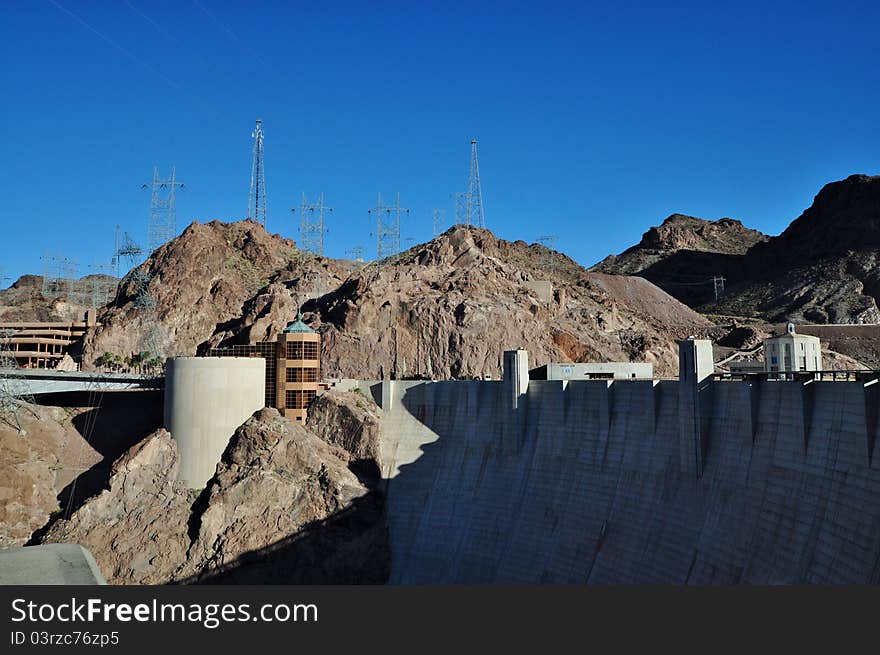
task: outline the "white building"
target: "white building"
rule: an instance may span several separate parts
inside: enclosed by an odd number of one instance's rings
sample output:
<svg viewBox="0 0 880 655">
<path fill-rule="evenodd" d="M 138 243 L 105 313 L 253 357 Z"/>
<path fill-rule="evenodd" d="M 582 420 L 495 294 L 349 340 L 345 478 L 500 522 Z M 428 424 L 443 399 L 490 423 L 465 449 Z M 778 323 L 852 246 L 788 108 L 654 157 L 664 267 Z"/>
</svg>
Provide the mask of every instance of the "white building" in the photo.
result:
<svg viewBox="0 0 880 655">
<path fill-rule="evenodd" d="M 653 363 L 623 362 L 605 362 L 603 363 L 550 363 L 532 370 L 530 374 L 530 379 L 557 380 L 622 379 L 653 379 Z"/>
<path fill-rule="evenodd" d="M 796 334 L 794 323 L 788 323 L 786 334 L 764 340 L 765 372 L 822 371 L 820 339 L 810 335 Z"/>
</svg>

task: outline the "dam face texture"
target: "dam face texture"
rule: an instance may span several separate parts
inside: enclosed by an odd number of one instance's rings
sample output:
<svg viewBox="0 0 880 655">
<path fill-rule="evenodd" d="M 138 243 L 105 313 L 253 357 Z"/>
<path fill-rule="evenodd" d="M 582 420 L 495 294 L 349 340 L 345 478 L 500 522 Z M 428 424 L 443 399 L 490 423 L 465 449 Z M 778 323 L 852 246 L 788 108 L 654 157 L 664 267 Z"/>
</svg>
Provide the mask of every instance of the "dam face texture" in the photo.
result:
<svg viewBox="0 0 880 655">
<path fill-rule="evenodd" d="M 876 451 L 878 382 L 712 381 L 711 347 L 692 339 L 681 344 L 679 381 L 530 381 L 521 374 L 527 358 L 510 353 L 502 382 L 381 382 L 370 388 L 383 407 L 381 466 L 386 485 L 392 583 L 644 583 L 711 584 L 869 583 L 880 579 L 880 457 Z"/>
</svg>

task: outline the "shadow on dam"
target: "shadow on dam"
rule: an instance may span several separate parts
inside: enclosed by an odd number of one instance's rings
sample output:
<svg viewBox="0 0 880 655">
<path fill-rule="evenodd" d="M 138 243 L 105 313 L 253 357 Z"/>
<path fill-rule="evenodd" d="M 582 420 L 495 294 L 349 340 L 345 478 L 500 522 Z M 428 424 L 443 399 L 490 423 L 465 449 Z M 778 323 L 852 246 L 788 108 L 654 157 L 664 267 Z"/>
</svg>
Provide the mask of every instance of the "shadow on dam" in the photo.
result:
<svg viewBox="0 0 880 655">
<path fill-rule="evenodd" d="M 877 583 L 880 572 L 880 471 L 871 426 L 878 418 L 865 387 L 858 383 L 768 383 L 761 385 L 715 382 L 701 401 L 707 411 L 697 473 L 687 464 L 692 444 L 680 422 L 678 382 L 575 382 L 532 381 L 515 409 L 501 382 L 394 382 L 382 405 L 381 476 L 353 506 L 259 551 L 248 553 L 220 572 L 210 572 L 184 582 L 217 583 L 339 583 L 384 582 L 404 584 L 462 583 L 725 584 Z"/>
<path fill-rule="evenodd" d="M 876 583 L 880 574 L 880 472 L 875 455 L 876 400 L 861 383 L 831 382 L 713 383 L 701 399 L 707 415 L 699 453 L 699 473 L 687 465 L 691 444 L 680 421 L 678 381 L 576 382 L 532 381 L 515 410 L 501 382 L 443 382 L 414 384 L 392 394 L 382 425 L 396 431 L 397 475 L 386 475 L 386 507 L 391 555 L 390 583 L 625 583 L 716 584 Z"/>
<path fill-rule="evenodd" d="M 386 390 L 371 388 L 383 408 L 379 471 L 369 476 L 368 493 L 346 509 L 260 550 L 244 554 L 229 566 L 182 581 L 186 583 L 462 583 L 727 584 L 876 583 L 880 577 L 880 456 L 877 452 L 877 393 L 859 382 L 764 382 L 713 382 L 698 400 L 703 413 L 699 440 L 694 440 L 683 422 L 685 398 L 677 381 L 578 381 L 531 381 L 516 403 L 502 382 L 391 382 Z"/>
</svg>

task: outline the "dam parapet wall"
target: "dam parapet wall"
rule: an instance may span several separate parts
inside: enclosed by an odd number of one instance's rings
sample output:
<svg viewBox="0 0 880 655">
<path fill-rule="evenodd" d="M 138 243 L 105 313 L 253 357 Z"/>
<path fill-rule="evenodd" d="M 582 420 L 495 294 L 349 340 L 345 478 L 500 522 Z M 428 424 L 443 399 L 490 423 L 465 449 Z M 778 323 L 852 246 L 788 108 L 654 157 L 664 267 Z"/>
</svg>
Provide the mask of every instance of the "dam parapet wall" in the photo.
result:
<svg viewBox="0 0 880 655">
<path fill-rule="evenodd" d="M 528 381 L 525 391 L 514 396 L 510 381 L 383 381 L 370 388 L 382 406 L 381 458 L 392 559 L 392 583 L 554 582 L 559 583 L 875 583 L 880 575 L 880 469 L 876 452 L 877 382 L 766 381 L 716 380 L 708 375 L 699 380 L 592 381 Z"/>
</svg>

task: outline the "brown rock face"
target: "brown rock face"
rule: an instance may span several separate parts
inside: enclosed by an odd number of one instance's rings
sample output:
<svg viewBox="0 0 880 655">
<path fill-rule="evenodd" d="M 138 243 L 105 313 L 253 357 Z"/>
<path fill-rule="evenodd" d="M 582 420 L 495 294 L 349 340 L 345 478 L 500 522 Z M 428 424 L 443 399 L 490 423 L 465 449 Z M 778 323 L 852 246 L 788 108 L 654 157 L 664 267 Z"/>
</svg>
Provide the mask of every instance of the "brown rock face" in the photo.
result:
<svg viewBox="0 0 880 655">
<path fill-rule="evenodd" d="M 790 320 L 819 323 L 880 323 L 880 267 L 880 176 L 855 175 L 843 180 L 826 185 L 815 198 L 813 204 L 780 235 L 750 250 L 743 263 L 744 274 L 721 304 L 720 311 L 745 315 L 759 315 L 771 321 Z"/>
<path fill-rule="evenodd" d="M 383 582 L 388 573 L 388 551 L 380 498 L 372 495 L 331 451 L 331 447 L 306 429 L 285 420 L 275 409 L 260 410 L 234 433 L 212 480 L 198 498 L 175 481 L 179 460 L 174 440 L 162 429 L 130 449 L 115 464 L 108 488 L 84 504 L 68 521 L 57 521 L 44 537 L 43 542 L 75 542 L 90 548 L 107 580 L 113 583 L 218 582 Z"/>
<path fill-rule="evenodd" d="M 60 409 L 21 404 L 17 414 L 26 433 L 20 434 L 15 426 L 5 417 L 0 417 L 0 549 L 24 545 L 36 530 L 46 524 L 52 514 L 59 510 L 57 496 L 67 481 L 65 468 L 75 462 L 82 467 L 90 465 L 101 459 L 71 426 L 65 414 Z"/>
<path fill-rule="evenodd" d="M 670 373 L 678 367 L 673 341 L 709 324 L 706 320 L 644 280 L 629 278 L 622 282 L 604 275 L 588 273 L 568 258 L 535 245 L 500 240 L 486 230 L 458 226 L 428 244 L 409 249 L 394 265 L 368 266 L 347 280 L 339 289 L 308 306 L 307 319 L 322 332 L 324 358 L 322 364 L 326 374 L 371 379 L 385 376 L 451 378 L 500 377 L 502 352 L 506 349 L 527 348 L 534 365 L 575 359 L 652 361 L 661 373 Z M 546 303 L 525 283 L 544 279 L 552 284 L 552 297 Z"/>
<path fill-rule="evenodd" d="M 611 255 L 589 270 L 619 275 L 637 275 L 649 280 L 675 297 L 693 307 L 699 307 L 714 299 L 713 277 L 721 275 L 731 278 L 737 276 L 743 255 L 752 247 L 769 239 L 766 235 L 746 227 L 738 220 L 727 218 L 711 221 L 680 214 L 672 214 L 661 225 L 650 228 L 643 236 L 641 241 L 619 255 Z"/>
<path fill-rule="evenodd" d="M 270 328 L 267 320 L 259 321 L 260 309 L 266 306 L 261 296 L 284 297 L 293 305 L 291 294 L 304 294 L 309 290 L 330 284 L 322 275 L 339 283 L 347 273 L 346 267 L 334 267 L 331 260 L 312 258 L 301 264 L 302 255 L 293 241 L 267 233 L 262 226 L 250 220 L 235 223 L 193 223 L 178 237 L 156 250 L 141 267 L 150 277 L 148 289 L 156 304 L 153 312 L 138 307 L 135 299 L 140 285 L 131 274 L 123 280 L 115 301 L 98 317 L 103 326 L 89 333 L 84 344 L 84 362 L 91 365 L 106 351 L 122 355 L 152 349 L 155 343 L 164 355 L 194 355 L 198 345 L 229 322 L 240 319 L 245 312 L 245 302 L 253 313 L 241 337 L 255 341 L 275 336 L 291 317 L 287 316 Z M 146 339 L 151 320 L 159 323 L 159 338 Z M 272 284 L 283 280 L 282 286 Z"/>
<path fill-rule="evenodd" d="M 57 521 L 42 538 L 43 543 L 78 543 L 91 550 L 107 580 L 119 584 L 158 584 L 166 581 L 179 566 L 188 545 L 186 526 L 190 504 L 186 490 L 175 483 L 178 467 L 177 448 L 166 430 L 159 430 L 134 446 L 115 462 L 108 488 L 88 501 L 67 520 Z"/>
<path fill-rule="evenodd" d="M 156 301 L 155 318 L 161 329 L 165 354 L 196 354 L 214 346 L 273 340 L 296 312 L 297 301 L 314 298 L 305 304 L 306 320 L 322 333 L 324 375 L 367 378 L 391 375 L 469 378 L 500 375 L 502 349 L 528 347 L 537 366 L 550 360 L 591 359 L 643 359 L 654 362 L 661 374 L 674 372 L 676 365 L 672 341 L 708 324 L 704 319 L 643 280 L 627 283 L 640 291 L 620 298 L 605 277 L 588 273 L 561 253 L 551 253 L 541 246 L 499 240 L 488 231 L 457 226 L 433 241 L 405 252 L 396 263 L 370 264 L 361 269 L 351 262 L 302 256 L 291 241 L 269 234 L 253 221 L 190 225 L 180 237 L 158 249 L 143 266 L 153 275 L 149 287 Z M 123 281 L 115 302 L 98 317 L 104 325 L 88 334 L 84 348 L 87 365 L 106 351 L 122 355 L 143 350 L 149 314 L 134 304 L 136 285 L 130 278 Z M 549 302 L 526 283 L 545 280 L 552 284 Z"/>
<path fill-rule="evenodd" d="M 333 447 L 333 452 L 342 460 L 359 467 L 354 470 L 377 476 L 381 467 L 380 456 L 380 411 L 373 399 L 358 391 L 342 392 L 329 391 L 316 398 L 309 408 L 307 418 L 307 427 L 320 438 Z"/>
<path fill-rule="evenodd" d="M 102 287 L 112 288 L 116 283 L 116 278 L 104 275 L 91 275 L 72 282 L 72 293 L 64 293 L 57 297 L 45 297 L 42 293 L 43 276 L 24 275 L 8 288 L 0 291 L 0 322 L 69 321 L 81 321 L 86 311 L 90 308 L 92 284 L 93 279 L 98 281 Z"/>
<path fill-rule="evenodd" d="M 708 313 L 761 318 L 771 322 L 792 320 L 801 323 L 880 323 L 880 176 L 853 175 L 843 180 L 827 184 L 816 196 L 812 205 L 779 236 L 768 238 L 729 219 L 709 223 L 700 219 L 675 215 L 646 233 L 640 243 L 617 256 L 609 256 L 591 270 L 645 277 L 695 309 Z M 715 302 L 712 278 L 720 275 L 726 277 L 725 292 L 719 302 Z"/>
</svg>

